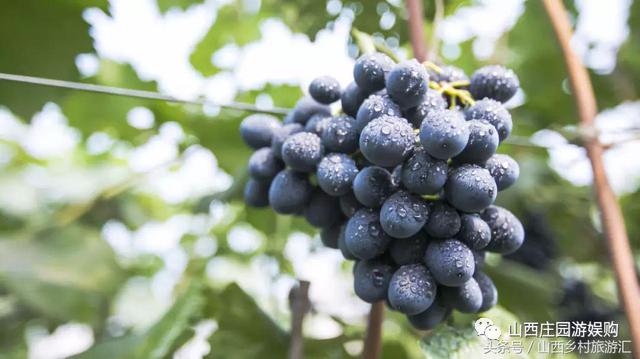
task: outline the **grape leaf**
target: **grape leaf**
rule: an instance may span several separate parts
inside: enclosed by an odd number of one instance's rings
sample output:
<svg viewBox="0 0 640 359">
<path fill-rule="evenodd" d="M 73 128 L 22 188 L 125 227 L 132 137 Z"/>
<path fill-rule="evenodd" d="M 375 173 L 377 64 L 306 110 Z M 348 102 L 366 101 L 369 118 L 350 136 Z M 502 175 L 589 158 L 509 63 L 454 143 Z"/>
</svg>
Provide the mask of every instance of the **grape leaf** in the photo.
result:
<svg viewBox="0 0 640 359">
<path fill-rule="evenodd" d="M 426 335 L 419 343 L 425 357 L 431 359 L 442 359 L 495 358 L 536 358 L 545 356 L 535 352 L 537 348 L 528 338 L 517 338 L 525 349 L 522 353 L 513 353 L 497 354 L 493 352 L 486 352 L 488 339 L 479 336 L 474 327 L 474 323 L 478 316 L 455 313 L 453 323 L 440 325 Z M 509 326 L 519 322 L 517 317 L 501 307 L 495 307 L 479 316 L 489 318 L 495 326 L 499 328 L 503 334 L 508 333 Z M 532 349 L 529 353 L 526 349 L 530 344 Z"/>
<path fill-rule="evenodd" d="M 82 19 L 82 13 L 86 7 L 95 6 L 106 7 L 107 0 L 81 1 L 77 0 L 55 1 L 22 0 L 4 2 L 0 14 L 0 43 L 2 43 L 2 56 L 0 56 L 0 68 L 3 72 L 68 80 L 79 80 L 79 75 L 75 65 L 75 58 L 78 54 L 92 51 L 92 40 L 88 33 L 89 25 Z M 0 81 L 0 101 L 18 115 L 28 118 L 42 107 L 45 102 L 54 101 L 62 97 L 67 91 L 44 87 Z"/>
<path fill-rule="evenodd" d="M 190 285 L 158 322 L 151 327 L 143 334 L 133 334 L 99 343 L 88 350 L 73 357 L 75 359 L 85 359 L 119 358 L 123 359 L 138 358 L 150 359 L 155 358 L 165 358 L 170 356 L 180 344 L 184 343 L 185 338 L 189 338 L 192 333 L 192 326 L 195 320 L 201 317 L 204 304 L 204 293 L 202 285 L 196 281 Z"/>
<path fill-rule="evenodd" d="M 214 53 L 225 45 L 234 43 L 239 46 L 241 46 L 250 42 L 256 40 L 260 37 L 259 24 L 264 18 L 262 12 L 258 13 L 250 13 L 246 11 L 241 1 L 236 1 L 219 9 L 215 22 L 193 52 L 190 59 L 193 66 L 205 76 L 210 76 L 216 73 L 220 70 L 211 62 L 211 57 Z"/>
<path fill-rule="evenodd" d="M 173 8 L 181 9 L 185 9 L 192 5 L 202 3 L 202 0 L 157 0 L 158 7 L 161 12 L 165 13 L 169 10 Z"/>
<path fill-rule="evenodd" d="M 143 359 L 163 358 L 170 354 L 172 348 L 175 341 L 181 337 L 185 331 L 189 330 L 195 319 L 199 318 L 204 304 L 204 299 L 202 287 L 199 283 L 193 283 L 183 295 L 178 299 L 167 313 L 162 318 L 147 331 L 138 345 L 134 353 L 133 357 Z"/>
<path fill-rule="evenodd" d="M 208 313 L 218 321 L 218 328 L 210 338 L 211 350 L 206 359 L 227 358 L 231 357 L 240 359 L 261 357 L 268 358 L 282 358 L 287 356 L 289 337 L 287 333 L 264 312 L 260 308 L 255 301 L 236 284 L 231 283 L 210 302 Z M 346 341 L 346 337 L 340 336 L 335 338 L 323 340 L 305 339 L 305 358 L 345 358 L 350 357 L 344 349 L 342 344 Z"/>
<path fill-rule="evenodd" d="M 8 288 L 10 292 L 17 296 L 21 303 L 44 316 L 59 321 L 68 321 L 73 320 L 89 323 L 95 327 L 101 325 L 107 313 L 109 303 L 112 296 L 123 281 L 123 274 L 116 262 L 111 248 L 101 239 L 96 231 L 76 226 L 67 228 L 52 230 L 25 238 L 6 239 L 0 241 L 0 283 Z"/>
</svg>

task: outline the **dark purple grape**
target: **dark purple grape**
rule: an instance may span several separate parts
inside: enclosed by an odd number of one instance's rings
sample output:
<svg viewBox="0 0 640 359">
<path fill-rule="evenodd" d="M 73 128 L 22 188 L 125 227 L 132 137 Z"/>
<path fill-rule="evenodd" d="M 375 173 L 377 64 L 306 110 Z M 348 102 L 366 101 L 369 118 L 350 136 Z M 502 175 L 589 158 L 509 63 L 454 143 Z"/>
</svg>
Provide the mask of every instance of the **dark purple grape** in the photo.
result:
<svg viewBox="0 0 640 359">
<path fill-rule="evenodd" d="M 323 104 L 330 104 L 340 99 L 341 91 L 340 85 L 336 79 L 332 77 L 328 76 L 323 76 L 314 79 L 309 86 L 309 92 L 312 98 L 316 101 Z"/>
</svg>

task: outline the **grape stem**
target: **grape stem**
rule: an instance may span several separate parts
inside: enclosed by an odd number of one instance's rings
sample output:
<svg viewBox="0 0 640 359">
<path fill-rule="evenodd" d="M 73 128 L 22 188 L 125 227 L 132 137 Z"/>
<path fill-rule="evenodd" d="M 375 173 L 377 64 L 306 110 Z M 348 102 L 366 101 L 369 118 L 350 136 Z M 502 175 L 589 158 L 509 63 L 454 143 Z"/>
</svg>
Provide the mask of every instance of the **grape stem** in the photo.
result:
<svg viewBox="0 0 640 359">
<path fill-rule="evenodd" d="M 368 54 L 372 53 L 376 51 L 376 47 L 373 39 L 370 35 L 355 28 L 352 28 L 351 33 L 358 48 L 361 54 Z"/>
<path fill-rule="evenodd" d="M 374 44 L 376 49 L 380 52 L 385 54 L 390 57 L 393 61 L 397 63 L 401 61 L 400 60 L 396 54 L 395 55 L 394 51 L 387 46 L 383 42 L 374 40 Z"/>
<path fill-rule="evenodd" d="M 310 282 L 301 280 L 291 290 L 289 294 L 290 307 L 292 313 L 290 338 L 288 358 L 291 359 L 300 359 L 304 358 L 303 347 L 304 349 L 303 323 L 304 317 L 310 309 L 310 303 L 308 295 Z"/>
<path fill-rule="evenodd" d="M 384 302 L 382 301 L 372 303 L 368 319 L 367 330 L 363 352 L 363 359 L 376 359 L 380 357 L 381 349 L 382 325 L 384 318 Z"/>
<path fill-rule="evenodd" d="M 358 48 L 361 54 L 365 54 L 372 53 L 376 51 L 383 53 L 390 57 L 393 61 L 397 63 L 400 61 L 396 54 L 388 47 L 382 41 L 377 41 L 370 35 L 355 28 L 352 28 L 351 33 Z"/>
<path fill-rule="evenodd" d="M 443 72 L 442 68 L 433 62 L 429 61 L 425 61 L 421 64 L 427 68 L 432 70 L 438 74 L 442 74 Z"/>
<path fill-rule="evenodd" d="M 604 149 L 597 136 L 584 136 L 583 140 L 591 165 L 594 181 L 594 188 L 600 212 L 602 225 L 618 287 L 619 296 L 624 309 L 630 330 L 631 343 L 635 358 L 640 357 L 640 286 L 638 282 L 634 260 L 627 234 L 623 215 L 614 193 L 608 181 L 604 166 L 603 155 Z M 579 117 L 580 127 L 589 129 L 594 127 L 594 120 L 597 113 L 597 106 L 595 96 L 588 72 L 579 58 L 571 48 L 570 43 L 573 33 L 567 12 L 561 0 L 543 0 L 544 6 L 562 51 Z"/>
<path fill-rule="evenodd" d="M 475 104 L 475 102 L 468 90 L 457 88 L 458 87 L 463 87 L 468 85 L 469 81 L 457 81 L 448 83 L 446 82 L 440 82 L 430 81 L 428 86 L 432 89 L 436 90 L 441 93 L 443 93 L 451 98 L 453 104 L 456 99 L 460 99 L 460 102 L 464 105 L 471 106 Z M 456 108 L 454 106 L 450 108 Z"/>
</svg>

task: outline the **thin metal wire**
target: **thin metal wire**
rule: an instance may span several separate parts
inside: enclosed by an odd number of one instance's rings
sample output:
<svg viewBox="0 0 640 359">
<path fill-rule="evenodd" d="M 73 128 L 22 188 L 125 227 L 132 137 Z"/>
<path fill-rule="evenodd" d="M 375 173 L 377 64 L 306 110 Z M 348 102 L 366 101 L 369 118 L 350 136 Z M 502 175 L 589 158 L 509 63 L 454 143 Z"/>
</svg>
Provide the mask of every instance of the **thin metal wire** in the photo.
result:
<svg viewBox="0 0 640 359">
<path fill-rule="evenodd" d="M 212 106 L 250 112 L 275 114 L 276 115 L 284 115 L 288 113 L 289 109 L 277 107 L 266 109 L 260 108 L 251 104 L 236 102 L 232 102 L 220 104 L 204 99 L 182 99 L 167 95 L 161 94 L 156 92 L 123 88 L 59 80 L 39 77 L 0 73 L 0 80 L 2 80 L 46 86 L 99 93 L 108 94 L 118 96 L 139 98 L 164 101 L 168 102 Z"/>
<path fill-rule="evenodd" d="M 108 94 L 118 96 L 148 99 L 177 103 L 191 104 L 203 106 L 215 106 L 223 108 L 228 108 L 243 111 L 259 113 L 267 113 L 277 115 L 285 115 L 291 110 L 286 108 L 276 107 L 268 109 L 263 109 L 251 104 L 236 102 L 231 102 L 224 104 L 218 104 L 205 99 L 182 99 L 150 91 L 131 89 L 59 80 L 32 76 L 19 75 L 4 73 L 0 73 L 0 80 L 10 81 L 38 85 L 99 93 Z M 548 149 L 550 147 L 532 143 L 527 137 L 511 136 L 505 143 L 517 146 L 535 147 Z"/>
</svg>

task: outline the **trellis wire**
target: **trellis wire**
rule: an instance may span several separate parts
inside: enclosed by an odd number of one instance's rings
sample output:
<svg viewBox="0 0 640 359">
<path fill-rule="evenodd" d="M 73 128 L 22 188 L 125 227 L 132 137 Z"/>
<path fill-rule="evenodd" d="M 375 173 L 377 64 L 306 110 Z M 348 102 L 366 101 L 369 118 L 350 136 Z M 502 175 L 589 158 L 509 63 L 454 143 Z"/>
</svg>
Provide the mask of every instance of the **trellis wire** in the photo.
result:
<svg viewBox="0 0 640 359">
<path fill-rule="evenodd" d="M 206 99 L 183 99 L 155 92 L 100 85 L 60 80 L 31 76 L 20 75 L 4 73 L 0 73 L 0 80 L 10 81 L 52 87 L 108 94 L 117 96 L 155 100 L 177 103 L 190 104 L 204 106 L 213 106 L 223 108 L 227 108 L 241 111 L 279 115 L 283 115 L 287 114 L 289 110 L 285 108 L 273 107 L 268 109 L 259 107 L 251 104 L 238 102 L 216 103 Z"/>
<path fill-rule="evenodd" d="M 264 113 L 276 115 L 286 115 L 291 109 L 279 107 L 274 107 L 267 109 L 256 106 L 251 104 L 239 102 L 231 102 L 220 104 L 204 99 L 183 99 L 151 91 L 124 88 L 84 83 L 45 78 L 32 76 L 20 75 L 4 73 L 0 73 L 0 80 L 31 84 L 43 86 L 61 88 L 126 97 L 146 99 L 203 106 L 211 106 L 255 113 Z M 505 142 L 511 145 L 547 149 L 552 147 L 531 142 L 528 138 L 520 136 L 510 136 Z M 608 144 L 607 148 L 612 147 L 616 143 Z"/>
</svg>

